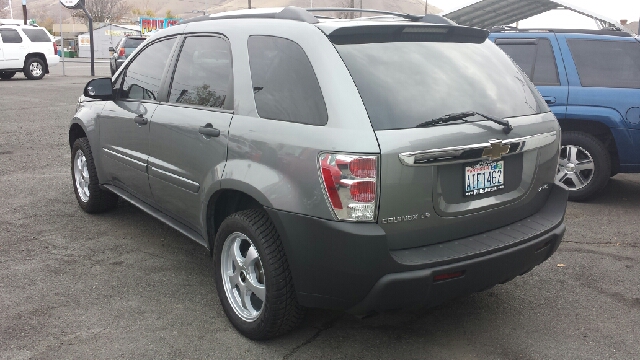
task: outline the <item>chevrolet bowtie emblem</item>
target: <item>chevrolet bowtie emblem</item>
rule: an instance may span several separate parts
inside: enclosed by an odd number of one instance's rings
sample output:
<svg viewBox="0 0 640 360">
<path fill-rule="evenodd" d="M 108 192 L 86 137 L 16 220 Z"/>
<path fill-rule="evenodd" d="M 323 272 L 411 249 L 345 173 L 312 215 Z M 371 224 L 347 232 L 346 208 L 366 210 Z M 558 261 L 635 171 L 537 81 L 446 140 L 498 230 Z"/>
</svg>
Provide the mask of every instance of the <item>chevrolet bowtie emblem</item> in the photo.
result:
<svg viewBox="0 0 640 360">
<path fill-rule="evenodd" d="M 490 147 L 484 149 L 482 156 L 490 158 L 492 160 L 500 159 L 504 155 L 508 153 L 510 149 L 510 145 L 503 145 L 502 141 L 498 140 L 490 140 Z"/>
</svg>

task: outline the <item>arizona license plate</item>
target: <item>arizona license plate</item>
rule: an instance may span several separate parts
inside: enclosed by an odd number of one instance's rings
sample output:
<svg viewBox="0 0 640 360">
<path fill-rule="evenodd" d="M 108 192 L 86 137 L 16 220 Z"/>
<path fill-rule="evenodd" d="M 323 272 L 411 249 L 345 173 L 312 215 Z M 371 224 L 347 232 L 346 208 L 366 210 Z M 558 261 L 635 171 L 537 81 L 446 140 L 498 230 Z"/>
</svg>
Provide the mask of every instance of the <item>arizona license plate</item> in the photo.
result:
<svg viewBox="0 0 640 360">
<path fill-rule="evenodd" d="M 464 196 L 470 196 L 477 195 L 499 190 L 504 188 L 504 161 L 484 161 L 475 165 L 465 167 L 465 176 L 466 178 Z"/>
</svg>

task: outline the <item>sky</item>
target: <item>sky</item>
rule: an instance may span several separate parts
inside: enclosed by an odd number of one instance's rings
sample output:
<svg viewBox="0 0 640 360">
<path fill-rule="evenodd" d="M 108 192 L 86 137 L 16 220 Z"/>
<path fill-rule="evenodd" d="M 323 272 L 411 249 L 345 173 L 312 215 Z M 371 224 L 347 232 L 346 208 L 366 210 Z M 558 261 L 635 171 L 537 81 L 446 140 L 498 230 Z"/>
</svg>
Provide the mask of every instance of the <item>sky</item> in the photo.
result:
<svg viewBox="0 0 640 360">
<path fill-rule="evenodd" d="M 580 8 L 592 11 L 617 21 L 622 19 L 626 19 L 630 22 L 640 20 L 640 0 L 566 0 L 570 3 L 574 4 Z M 596 28 L 595 21 L 568 10 L 554 10 L 520 22 L 519 26 L 523 28 L 547 27 L 566 28 Z M 478 0 L 428 0 L 429 4 L 439 7 L 446 13 L 476 2 Z"/>
</svg>

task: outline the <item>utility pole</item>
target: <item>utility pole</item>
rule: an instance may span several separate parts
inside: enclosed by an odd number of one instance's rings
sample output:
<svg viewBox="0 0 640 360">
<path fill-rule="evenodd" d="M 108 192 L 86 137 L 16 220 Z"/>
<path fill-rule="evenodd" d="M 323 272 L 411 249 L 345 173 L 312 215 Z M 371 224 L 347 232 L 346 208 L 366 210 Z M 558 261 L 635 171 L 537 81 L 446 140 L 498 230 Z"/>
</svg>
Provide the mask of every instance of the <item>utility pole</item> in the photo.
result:
<svg viewBox="0 0 640 360">
<path fill-rule="evenodd" d="M 23 11 L 24 25 L 27 25 L 27 18 L 28 16 L 27 11 L 26 0 L 22 0 L 22 7 Z"/>
<path fill-rule="evenodd" d="M 251 9 L 251 0 L 248 0 L 248 9 Z"/>
<path fill-rule="evenodd" d="M 11 19 L 13 20 L 14 19 L 13 17 L 12 4 L 12 0 L 8 0 L 9 2 L 9 7 L 11 15 Z"/>
<path fill-rule="evenodd" d="M 428 0 L 425 0 L 425 15 L 429 14 L 428 13 Z"/>
</svg>

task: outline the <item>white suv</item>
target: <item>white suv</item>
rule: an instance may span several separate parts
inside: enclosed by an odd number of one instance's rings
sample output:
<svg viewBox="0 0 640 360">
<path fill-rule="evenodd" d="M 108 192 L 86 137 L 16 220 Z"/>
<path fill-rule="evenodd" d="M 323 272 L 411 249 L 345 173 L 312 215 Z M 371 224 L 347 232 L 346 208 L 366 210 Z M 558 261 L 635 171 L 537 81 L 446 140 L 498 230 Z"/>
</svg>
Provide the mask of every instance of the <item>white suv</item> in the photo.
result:
<svg viewBox="0 0 640 360">
<path fill-rule="evenodd" d="M 41 79 L 49 72 L 49 68 L 59 63 L 59 58 L 57 54 L 57 47 L 52 37 L 46 29 L 33 25 L 26 25 L 4 24 L 0 20 L 0 79 L 6 80 L 10 79 L 18 72 L 23 72 L 28 79 L 35 80 Z"/>
</svg>

